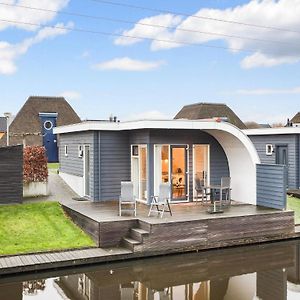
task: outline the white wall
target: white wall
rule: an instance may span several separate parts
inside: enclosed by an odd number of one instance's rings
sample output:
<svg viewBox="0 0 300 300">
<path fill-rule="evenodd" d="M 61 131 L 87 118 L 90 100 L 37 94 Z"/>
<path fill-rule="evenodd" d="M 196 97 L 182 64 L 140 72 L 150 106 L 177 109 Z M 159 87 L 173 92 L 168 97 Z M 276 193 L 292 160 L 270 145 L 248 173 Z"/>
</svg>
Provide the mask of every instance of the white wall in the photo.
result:
<svg viewBox="0 0 300 300">
<path fill-rule="evenodd" d="M 227 157 L 230 171 L 232 191 L 232 199 L 241 202 L 256 205 L 257 201 L 256 188 L 256 164 L 260 162 L 259 158 L 254 146 L 248 137 L 244 135 L 241 131 L 237 133 L 242 135 L 238 137 L 229 132 L 218 130 L 207 130 L 207 132 L 216 138 L 223 148 Z"/>
<path fill-rule="evenodd" d="M 84 196 L 84 181 L 83 177 L 79 176 L 77 176 L 61 172 L 59 174 L 60 176 L 69 186 L 75 193 L 82 197 Z"/>
</svg>

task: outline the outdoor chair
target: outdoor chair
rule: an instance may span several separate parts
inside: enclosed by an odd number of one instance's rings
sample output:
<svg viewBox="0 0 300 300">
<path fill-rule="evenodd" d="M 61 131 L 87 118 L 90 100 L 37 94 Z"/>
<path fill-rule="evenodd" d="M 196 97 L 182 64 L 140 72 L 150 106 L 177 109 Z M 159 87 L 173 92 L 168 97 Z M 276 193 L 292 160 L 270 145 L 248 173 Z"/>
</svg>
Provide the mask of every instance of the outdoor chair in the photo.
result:
<svg viewBox="0 0 300 300">
<path fill-rule="evenodd" d="M 121 182 L 121 194 L 119 200 L 119 216 L 122 216 L 122 212 L 133 212 L 134 214 L 135 217 L 136 215 L 137 208 L 136 210 L 137 204 L 136 199 L 134 196 L 134 190 L 133 183 L 131 182 Z"/>
<path fill-rule="evenodd" d="M 210 194 L 208 191 L 208 189 L 205 185 L 205 184 L 204 180 L 202 180 L 197 176 L 196 175 L 195 182 L 196 199 L 197 203 L 201 195 L 202 203 L 204 203 L 204 200 L 207 201 Z"/>
<path fill-rule="evenodd" d="M 221 180 L 221 184 L 218 197 L 221 205 L 224 206 L 229 206 L 231 203 L 231 178 L 229 177 L 222 177 Z"/>
<path fill-rule="evenodd" d="M 164 212 L 169 212 L 172 217 L 172 213 L 170 205 L 170 197 L 171 185 L 168 183 L 161 183 L 159 186 L 159 195 L 157 196 L 152 196 L 152 199 L 148 215 L 149 217 L 153 211 L 158 213 L 162 219 Z"/>
</svg>

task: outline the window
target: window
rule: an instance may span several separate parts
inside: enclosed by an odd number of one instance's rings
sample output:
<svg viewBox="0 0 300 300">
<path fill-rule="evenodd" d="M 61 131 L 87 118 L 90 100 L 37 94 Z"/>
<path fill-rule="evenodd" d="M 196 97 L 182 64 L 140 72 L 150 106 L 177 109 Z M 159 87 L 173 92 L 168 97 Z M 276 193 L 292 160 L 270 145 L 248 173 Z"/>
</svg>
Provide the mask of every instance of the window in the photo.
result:
<svg viewBox="0 0 300 300">
<path fill-rule="evenodd" d="M 273 149 L 274 151 L 273 146 L 272 144 L 267 144 L 266 147 L 266 155 L 267 155 L 271 156 L 273 153 Z"/>
<path fill-rule="evenodd" d="M 66 144 L 64 147 L 64 151 L 66 158 L 68 155 L 68 147 Z"/>
<path fill-rule="evenodd" d="M 49 120 L 48 120 L 44 122 L 44 128 L 47 130 L 51 130 L 53 127 L 53 123 Z"/>
<path fill-rule="evenodd" d="M 80 145 L 78 147 L 78 157 L 81 158 L 83 157 L 83 147 L 84 146 Z"/>
<path fill-rule="evenodd" d="M 132 156 L 138 156 L 139 154 L 139 146 L 137 145 L 133 145 L 132 148 Z"/>
</svg>

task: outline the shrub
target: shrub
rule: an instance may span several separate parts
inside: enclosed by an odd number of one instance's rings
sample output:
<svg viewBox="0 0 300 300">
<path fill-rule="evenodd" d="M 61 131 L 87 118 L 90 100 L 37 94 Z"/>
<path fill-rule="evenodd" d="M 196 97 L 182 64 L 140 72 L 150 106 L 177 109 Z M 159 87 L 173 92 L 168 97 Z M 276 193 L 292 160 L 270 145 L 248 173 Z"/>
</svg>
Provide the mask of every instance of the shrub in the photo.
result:
<svg viewBox="0 0 300 300">
<path fill-rule="evenodd" d="M 47 159 L 45 147 L 39 146 L 26 146 L 25 148 L 24 146 L 23 157 L 23 179 L 24 183 L 37 182 L 47 182 L 48 178 L 48 174 Z"/>
</svg>

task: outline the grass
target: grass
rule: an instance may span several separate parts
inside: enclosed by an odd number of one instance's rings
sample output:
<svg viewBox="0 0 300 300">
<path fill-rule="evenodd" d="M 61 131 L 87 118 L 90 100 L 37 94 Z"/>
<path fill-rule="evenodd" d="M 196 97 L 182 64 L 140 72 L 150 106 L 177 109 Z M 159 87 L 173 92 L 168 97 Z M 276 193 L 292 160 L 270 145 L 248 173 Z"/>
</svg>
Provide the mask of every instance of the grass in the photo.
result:
<svg viewBox="0 0 300 300">
<path fill-rule="evenodd" d="M 87 235 L 68 218 L 65 215 L 59 203 L 55 202 L 39 202 L 27 204 L 0 206 L 0 255 L 7 255 L 47 251 L 52 250 L 60 250 L 95 246 L 93 240 Z"/>
<path fill-rule="evenodd" d="M 59 169 L 59 163 L 48 163 L 48 169 L 52 169 L 56 170 Z"/>
<path fill-rule="evenodd" d="M 287 208 L 294 211 L 295 213 L 295 224 L 300 224 L 300 199 L 294 197 L 288 196 L 287 203 Z"/>
</svg>

